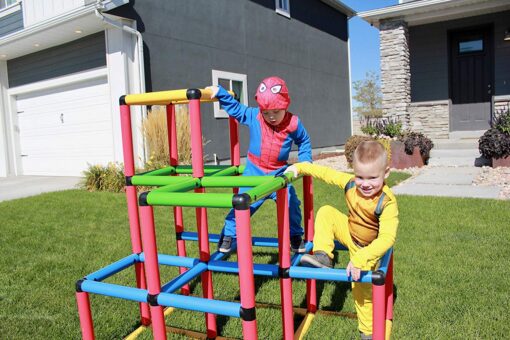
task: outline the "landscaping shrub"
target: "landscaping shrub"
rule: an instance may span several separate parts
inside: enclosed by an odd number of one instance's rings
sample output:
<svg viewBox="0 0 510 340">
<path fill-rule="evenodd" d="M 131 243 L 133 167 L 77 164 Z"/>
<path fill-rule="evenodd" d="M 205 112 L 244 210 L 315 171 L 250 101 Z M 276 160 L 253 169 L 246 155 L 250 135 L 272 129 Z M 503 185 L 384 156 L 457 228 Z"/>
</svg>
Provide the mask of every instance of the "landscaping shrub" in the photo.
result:
<svg viewBox="0 0 510 340">
<path fill-rule="evenodd" d="M 83 172 L 84 178 L 81 183 L 81 187 L 89 191 L 97 191 L 120 192 L 124 191 L 125 179 L 123 171 L 123 165 L 121 164 L 111 162 L 107 166 L 99 165 L 89 165 L 89 168 Z"/>
<path fill-rule="evenodd" d="M 374 137 L 378 137 L 385 136 L 391 138 L 398 137 L 402 135 L 402 124 L 397 118 L 375 117 L 366 117 L 361 128 L 361 131 L 366 134 Z"/>
<path fill-rule="evenodd" d="M 431 150 L 434 145 L 431 139 L 425 136 L 423 133 L 417 132 L 408 131 L 401 136 L 399 140 L 404 143 L 405 148 L 405 152 L 411 156 L 416 145 L 418 147 L 423 158 L 428 158 Z"/>
<path fill-rule="evenodd" d="M 510 134 L 510 111 L 508 108 L 506 111 L 502 110 L 495 113 L 492 126 L 496 128 L 503 133 L 508 134 Z"/>
<path fill-rule="evenodd" d="M 150 170 L 162 168 L 169 165 L 169 152 L 166 119 L 166 106 L 153 106 L 151 110 L 148 114 L 142 125 L 142 130 L 147 146 L 149 156 L 145 166 L 145 170 Z M 191 164 L 191 137 L 189 117 L 187 106 L 183 105 L 176 105 L 175 109 L 178 153 L 178 158 L 179 164 Z"/>
<path fill-rule="evenodd" d="M 503 132 L 497 128 L 494 127 L 486 131 L 483 136 L 479 139 L 479 150 L 482 156 L 488 159 L 494 158 L 498 159 L 510 156 L 510 134 Z"/>
</svg>

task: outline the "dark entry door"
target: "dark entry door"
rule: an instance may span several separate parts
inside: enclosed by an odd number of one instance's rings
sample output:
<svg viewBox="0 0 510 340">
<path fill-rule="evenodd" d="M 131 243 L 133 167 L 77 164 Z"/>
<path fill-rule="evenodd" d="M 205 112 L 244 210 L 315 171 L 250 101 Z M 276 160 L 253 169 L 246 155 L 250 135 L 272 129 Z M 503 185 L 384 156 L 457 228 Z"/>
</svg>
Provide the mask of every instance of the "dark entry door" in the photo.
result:
<svg viewBox="0 0 510 340">
<path fill-rule="evenodd" d="M 450 37 L 450 97 L 452 101 L 452 106 L 450 122 L 450 131 L 481 130 L 489 129 L 489 125 L 493 84 L 493 51 L 492 30 L 490 26 L 482 28 L 451 32 Z"/>
</svg>

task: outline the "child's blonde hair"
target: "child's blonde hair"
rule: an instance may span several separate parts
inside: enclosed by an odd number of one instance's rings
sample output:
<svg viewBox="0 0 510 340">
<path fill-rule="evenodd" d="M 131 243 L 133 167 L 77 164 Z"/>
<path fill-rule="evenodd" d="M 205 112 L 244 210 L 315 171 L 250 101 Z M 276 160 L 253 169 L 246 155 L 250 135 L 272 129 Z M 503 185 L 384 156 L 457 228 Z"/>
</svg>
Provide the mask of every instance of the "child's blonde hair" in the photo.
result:
<svg viewBox="0 0 510 340">
<path fill-rule="evenodd" d="M 377 163 L 381 164 L 381 167 L 386 168 L 387 166 L 387 153 L 383 145 L 376 141 L 362 141 L 357 147 L 354 152 L 353 157 L 353 164 L 359 162 L 364 164 L 371 163 Z"/>
</svg>

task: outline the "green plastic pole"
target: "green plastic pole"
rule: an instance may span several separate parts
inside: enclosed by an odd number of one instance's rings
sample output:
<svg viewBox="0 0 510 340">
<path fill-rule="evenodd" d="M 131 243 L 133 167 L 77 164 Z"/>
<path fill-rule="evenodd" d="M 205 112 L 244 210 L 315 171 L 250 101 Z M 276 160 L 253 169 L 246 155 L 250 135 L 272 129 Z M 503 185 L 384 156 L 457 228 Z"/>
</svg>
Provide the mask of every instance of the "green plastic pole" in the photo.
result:
<svg viewBox="0 0 510 340">
<path fill-rule="evenodd" d="M 190 181 L 190 177 L 166 176 L 147 176 L 145 175 L 143 176 L 136 175 L 132 177 L 131 181 L 133 185 L 142 186 L 140 185 L 149 186 L 163 186 L 182 183 Z"/>
<path fill-rule="evenodd" d="M 270 181 L 257 186 L 253 188 L 246 192 L 251 198 L 253 202 L 257 201 L 286 186 L 288 184 L 283 177 L 274 177 Z"/>
<path fill-rule="evenodd" d="M 164 176 L 168 175 L 175 174 L 175 168 L 171 166 L 170 167 L 166 167 L 161 169 L 154 170 L 139 174 L 136 175 L 138 176 Z"/>
<path fill-rule="evenodd" d="M 152 205 L 171 206 L 195 207 L 218 208 L 232 208 L 232 194 L 228 193 L 224 194 L 220 193 L 203 193 L 205 194 L 190 193 L 162 192 L 163 187 L 154 191 L 152 191 L 148 194 L 147 199 L 148 204 Z"/>
<path fill-rule="evenodd" d="M 184 179 L 180 183 L 176 183 L 168 185 L 166 185 L 152 191 L 150 192 L 164 192 L 168 193 L 177 192 L 184 192 L 200 187 L 200 180 L 197 178 L 188 177 Z"/>
<path fill-rule="evenodd" d="M 215 177 L 224 176 L 234 176 L 239 174 L 238 167 L 236 166 L 231 166 L 231 167 L 221 170 L 211 175 L 212 176 L 217 176 Z"/>
<path fill-rule="evenodd" d="M 201 179 L 202 188 L 203 187 L 255 187 L 273 180 L 273 178 L 265 176 L 233 176 L 229 177 L 205 177 Z"/>
</svg>

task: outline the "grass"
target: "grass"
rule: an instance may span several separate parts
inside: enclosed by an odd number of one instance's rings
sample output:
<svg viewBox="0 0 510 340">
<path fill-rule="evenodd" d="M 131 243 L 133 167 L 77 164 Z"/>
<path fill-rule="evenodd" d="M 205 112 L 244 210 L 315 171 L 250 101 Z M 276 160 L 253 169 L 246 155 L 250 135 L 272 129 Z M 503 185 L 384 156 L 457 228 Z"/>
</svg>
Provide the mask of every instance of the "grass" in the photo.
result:
<svg viewBox="0 0 510 340">
<path fill-rule="evenodd" d="M 510 326 L 505 315 L 510 301 L 509 271 L 507 261 L 510 256 L 510 235 L 508 228 L 510 201 L 399 196 L 400 223 L 395 254 L 395 279 L 397 299 L 395 306 L 394 338 L 437 339 L 467 339 L 505 338 L 510 332 Z M 120 194 L 71 190 L 0 203 L 1 234 L 0 281 L 0 339 L 77 339 L 81 336 L 74 295 L 76 280 L 131 253 L 125 196 Z M 138 308 L 136 303 L 91 294 L 92 311 L 97 339 L 117 339 L 125 336 L 138 327 Z M 312 324 L 306 338 L 357 338 L 357 320 L 318 314 Z M 321 310 L 355 312 L 348 284 L 318 283 Z M 158 206 L 155 210 L 159 253 L 175 254 L 175 243 L 171 209 Z M 281 339 L 281 315 L 278 309 L 266 308 L 257 310 L 259 337 L 266 339 Z M 275 205 L 268 201 L 255 216 L 253 223 L 254 234 L 258 236 L 276 236 L 274 225 Z M 239 296 L 237 276 L 214 274 L 215 297 L 224 300 L 237 300 Z M 204 332 L 203 313 L 177 311 L 166 320 L 169 325 Z M 346 208 L 341 194 L 332 187 L 315 180 L 315 207 L 330 203 L 345 212 Z M 278 279 L 256 278 L 257 302 L 276 304 L 280 302 Z M 220 335 L 240 338 L 242 334 L 239 319 L 217 316 Z M 226 210 L 210 208 L 208 215 L 210 232 L 219 232 Z M 277 262 L 277 252 L 261 248 L 254 248 L 257 263 Z M 294 306 L 305 306 L 304 281 L 294 280 L 293 285 Z M 134 271 L 130 268 L 107 281 L 134 286 Z M 194 209 L 185 209 L 185 223 L 187 231 L 195 228 Z M 176 275 L 176 269 L 163 267 L 161 277 L 165 282 Z M 343 252 L 338 257 L 336 267 L 345 267 L 348 260 Z M 406 178 L 404 174 L 391 174 L 390 185 Z M 197 256 L 196 243 L 188 243 L 189 256 Z M 201 295 L 201 284 L 195 281 L 191 284 L 194 294 Z M 145 332 L 139 339 L 152 339 L 151 332 Z"/>
</svg>

